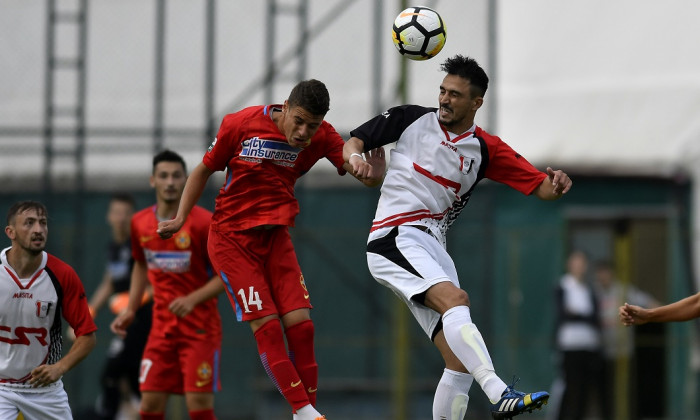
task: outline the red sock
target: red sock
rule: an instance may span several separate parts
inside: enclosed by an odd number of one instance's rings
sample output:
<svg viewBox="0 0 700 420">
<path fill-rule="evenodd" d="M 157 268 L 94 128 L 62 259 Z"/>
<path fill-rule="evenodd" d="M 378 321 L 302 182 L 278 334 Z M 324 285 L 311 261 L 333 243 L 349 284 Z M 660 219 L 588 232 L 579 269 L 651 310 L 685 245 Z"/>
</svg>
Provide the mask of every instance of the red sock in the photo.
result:
<svg viewBox="0 0 700 420">
<path fill-rule="evenodd" d="M 294 366 L 287 355 L 282 329 L 279 320 L 274 319 L 267 322 L 255 332 L 254 336 L 257 342 L 258 350 L 262 363 L 268 375 L 295 411 L 296 410 L 310 403 L 303 384 Z"/>
<path fill-rule="evenodd" d="M 315 359 L 314 348 L 314 323 L 310 320 L 306 320 L 287 328 L 285 332 L 289 349 L 290 357 L 305 387 L 309 401 L 314 407 L 316 404 L 316 390 L 318 382 L 318 366 Z"/>
<path fill-rule="evenodd" d="M 165 420 L 165 418 L 164 413 L 146 413 L 140 410 L 140 414 L 141 420 Z"/>
<path fill-rule="evenodd" d="M 213 409 L 206 409 L 208 410 L 188 411 L 191 420 L 217 420 Z"/>
</svg>

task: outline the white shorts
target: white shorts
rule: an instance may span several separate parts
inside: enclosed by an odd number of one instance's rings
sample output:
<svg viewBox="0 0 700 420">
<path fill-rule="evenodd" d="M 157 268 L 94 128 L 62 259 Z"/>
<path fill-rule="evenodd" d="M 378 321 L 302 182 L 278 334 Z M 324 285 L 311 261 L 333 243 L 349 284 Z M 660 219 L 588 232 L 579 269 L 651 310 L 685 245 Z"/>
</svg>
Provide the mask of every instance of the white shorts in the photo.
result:
<svg viewBox="0 0 700 420">
<path fill-rule="evenodd" d="M 413 297 L 426 291 L 433 285 L 447 281 L 452 282 L 456 287 L 460 287 L 454 263 L 444 247 L 439 240 L 430 234 L 415 227 L 405 225 L 403 226 L 383 228 L 370 233 L 367 248 L 367 259 L 370 272 L 379 283 L 389 288 L 406 303 L 415 318 L 428 336 L 433 340 L 440 320 L 439 313 L 412 299 Z"/>
<path fill-rule="evenodd" d="M 33 389 L 26 391 L 20 388 L 16 389 L 0 386 L 0 419 L 16 419 L 20 411 L 26 420 L 71 420 L 73 419 L 66 392 L 65 393 L 62 383 L 53 384 L 40 391 Z"/>
</svg>

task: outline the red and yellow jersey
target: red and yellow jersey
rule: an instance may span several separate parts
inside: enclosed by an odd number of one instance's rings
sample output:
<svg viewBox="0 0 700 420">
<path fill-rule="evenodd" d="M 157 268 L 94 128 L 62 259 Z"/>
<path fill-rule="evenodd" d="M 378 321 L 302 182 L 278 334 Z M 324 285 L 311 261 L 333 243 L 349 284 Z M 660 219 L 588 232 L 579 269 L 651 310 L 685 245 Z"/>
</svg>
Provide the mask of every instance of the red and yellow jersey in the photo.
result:
<svg viewBox="0 0 700 420">
<path fill-rule="evenodd" d="M 97 328 L 90 314 L 83 285 L 75 271 L 66 263 L 46 252 L 42 252 L 42 261 L 36 272 L 28 278 L 20 278 L 7 261 L 6 253 L 10 248 L 0 251 L 0 323 L 0 387 L 22 388 L 36 392 L 44 392 L 46 387 L 34 388 L 26 382 L 30 379 L 32 370 L 42 364 L 54 364 L 63 357 L 62 342 L 63 329 L 60 317 L 65 319 L 74 330 L 77 337 L 95 332 Z"/>
<path fill-rule="evenodd" d="M 304 174 L 319 160 L 325 157 L 336 167 L 340 175 L 344 175 L 342 151 L 344 143 L 342 138 L 330 124 L 324 121 L 311 140 L 310 145 L 302 149 L 291 146 L 271 118 L 271 110 L 282 106 L 280 105 L 250 107 L 224 117 L 216 139 L 203 158 L 203 162 L 211 171 L 226 171 L 225 181 L 216 199 L 216 209 L 212 222 L 212 229 L 219 231 L 236 231 L 267 224 L 293 226 L 295 218 L 299 211 L 299 206 L 294 194 L 295 181 Z"/>
<path fill-rule="evenodd" d="M 146 263 L 148 270 L 148 279 L 152 286 L 154 295 L 153 318 L 151 333 L 161 336 L 176 335 L 195 336 L 200 337 L 204 334 L 221 336 L 221 324 L 216 297 L 196 306 L 192 312 L 183 318 L 178 318 L 168 309 L 169 305 L 175 298 L 187 295 L 205 285 L 214 274 L 207 252 L 207 242 L 212 213 L 198 205 L 193 208 L 181 229 L 169 239 L 162 240 L 156 232 L 158 223 L 155 205 L 137 212 L 132 218 L 131 228 L 132 253 L 134 260 Z"/>
</svg>

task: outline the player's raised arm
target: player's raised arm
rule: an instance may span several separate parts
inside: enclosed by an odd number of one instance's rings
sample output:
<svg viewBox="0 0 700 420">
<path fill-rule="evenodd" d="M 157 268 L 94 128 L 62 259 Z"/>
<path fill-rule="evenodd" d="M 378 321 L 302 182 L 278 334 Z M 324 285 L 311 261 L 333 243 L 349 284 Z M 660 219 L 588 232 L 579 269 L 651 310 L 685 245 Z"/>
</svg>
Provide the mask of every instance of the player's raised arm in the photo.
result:
<svg viewBox="0 0 700 420">
<path fill-rule="evenodd" d="M 345 144 L 343 148 L 343 157 L 346 163 L 344 167 L 346 170 L 367 186 L 373 187 L 378 185 L 382 182 L 386 168 L 385 152 L 383 147 L 373 149 L 363 154 L 364 142 L 360 139 L 356 137 L 351 137 Z"/>
<path fill-rule="evenodd" d="M 178 211 L 174 219 L 166 221 L 159 222 L 157 232 L 162 239 L 168 239 L 181 228 L 192 209 L 200 198 L 207 181 L 213 173 L 205 164 L 200 162 L 198 166 L 192 171 L 187 180 L 179 206 Z"/>
<path fill-rule="evenodd" d="M 561 170 L 553 170 L 550 166 L 547 169 L 547 176 L 535 190 L 534 195 L 543 200 L 555 200 L 561 198 L 563 194 L 567 193 L 570 189 L 572 185 L 572 181 L 566 173 Z"/>
<path fill-rule="evenodd" d="M 648 309 L 626 303 L 619 308 L 620 319 L 623 324 L 628 326 L 635 325 L 642 325 L 651 322 L 681 322 L 700 317 L 700 293 L 695 294 L 670 304 L 654 308 Z"/>
</svg>

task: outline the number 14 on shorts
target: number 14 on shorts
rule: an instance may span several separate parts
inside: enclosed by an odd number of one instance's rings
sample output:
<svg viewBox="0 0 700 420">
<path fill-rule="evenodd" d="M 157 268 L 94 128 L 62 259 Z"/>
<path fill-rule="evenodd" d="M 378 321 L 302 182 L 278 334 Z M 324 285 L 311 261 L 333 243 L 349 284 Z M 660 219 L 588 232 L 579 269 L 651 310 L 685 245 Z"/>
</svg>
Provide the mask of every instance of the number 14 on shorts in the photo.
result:
<svg viewBox="0 0 700 420">
<path fill-rule="evenodd" d="M 243 305 L 245 313 L 251 313 L 250 306 L 256 306 L 258 310 L 262 310 L 262 302 L 259 297 L 259 292 L 255 291 L 253 286 L 249 286 L 248 296 L 246 298 L 246 291 L 242 288 L 237 292 Z"/>
</svg>

